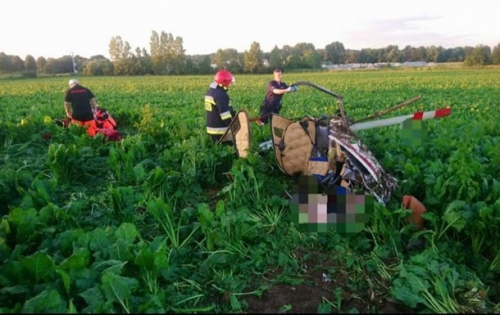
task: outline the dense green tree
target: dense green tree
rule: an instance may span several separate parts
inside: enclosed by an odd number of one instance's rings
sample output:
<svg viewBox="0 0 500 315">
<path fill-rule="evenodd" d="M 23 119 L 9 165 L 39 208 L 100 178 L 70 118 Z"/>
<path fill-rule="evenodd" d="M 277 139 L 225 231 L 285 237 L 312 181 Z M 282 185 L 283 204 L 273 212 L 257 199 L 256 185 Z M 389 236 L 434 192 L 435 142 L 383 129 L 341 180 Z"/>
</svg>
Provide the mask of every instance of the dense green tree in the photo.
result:
<svg viewBox="0 0 500 315">
<path fill-rule="evenodd" d="M 36 63 L 37 71 L 43 74 L 45 65 L 47 62 L 46 58 L 42 56 L 41 56 L 37 58 Z"/>
<path fill-rule="evenodd" d="M 325 46 L 325 61 L 328 61 L 334 64 L 341 64 L 345 62 L 346 56 L 345 48 L 343 44 L 337 41 L 335 41 Z"/>
<path fill-rule="evenodd" d="M 384 56 L 385 55 L 386 56 L 384 61 L 388 62 L 397 63 L 403 61 L 402 55 L 397 45 L 390 45 L 386 47 Z"/>
<path fill-rule="evenodd" d="M 483 45 L 477 45 L 473 50 L 467 57 L 464 62 L 464 65 L 468 66 L 487 65 L 491 64 L 492 60 L 491 59 L 491 49 L 489 46 Z"/>
<path fill-rule="evenodd" d="M 438 50 L 436 46 L 432 45 L 432 46 L 426 48 L 426 61 L 429 62 L 437 62 L 439 54 Z"/>
<path fill-rule="evenodd" d="M 181 74 L 185 66 L 186 59 L 185 52 L 183 45 L 183 41 L 182 37 L 175 37 L 171 34 L 163 31 L 159 34 L 155 31 L 153 31 L 150 40 L 150 49 L 153 72 L 156 74 L 164 75 L 169 74 Z"/>
<path fill-rule="evenodd" d="M 376 52 L 376 50 L 369 48 L 363 48 L 365 49 L 361 49 L 359 59 L 356 61 L 351 61 L 354 63 L 358 62 L 361 63 L 376 63 L 378 60 Z"/>
<path fill-rule="evenodd" d="M 492 54 L 491 52 L 492 63 L 497 65 L 500 64 L 500 43 L 498 43 L 493 49 Z"/>
<path fill-rule="evenodd" d="M 113 67 L 113 63 L 110 60 L 106 59 L 93 59 L 86 61 L 83 66 L 83 75 L 105 76 L 113 75 L 114 71 Z"/>
<path fill-rule="evenodd" d="M 11 60 L 10 56 L 6 55 L 4 52 L 0 52 L 0 73 L 3 73 L 12 72 Z"/>
<path fill-rule="evenodd" d="M 423 46 L 421 46 L 417 48 L 415 54 L 416 54 L 415 59 L 415 61 L 423 61 L 427 60 L 427 49 Z"/>
<path fill-rule="evenodd" d="M 294 48 L 292 46 L 288 45 L 284 45 L 281 49 L 281 57 L 283 61 L 283 64 L 288 66 L 288 61 L 293 53 L 294 52 Z"/>
<path fill-rule="evenodd" d="M 300 64 L 299 68 L 312 69 L 321 67 L 321 57 L 312 43 L 307 43 L 303 42 L 295 45 L 294 49 L 300 57 Z"/>
<path fill-rule="evenodd" d="M 300 51 L 296 50 L 293 50 L 291 54 L 287 56 L 286 61 L 286 65 L 288 69 L 297 69 L 301 68 L 302 64 L 301 63 L 301 58 Z"/>
<path fill-rule="evenodd" d="M 95 55 L 93 56 L 92 56 L 88 59 L 91 60 L 108 60 L 105 56 L 101 55 Z"/>
<path fill-rule="evenodd" d="M 263 53 L 260 47 L 259 43 L 254 41 L 251 45 L 250 50 L 244 52 L 244 58 L 243 71 L 247 73 L 258 73 L 262 70 L 263 64 L 262 57 Z"/>
<path fill-rule="evenodd" d="M 223 51 L 222 49 L 218 49 L 215 54 L 213 62 L 215 65 L 217 69 L 224 69 L 226 66 L 226 62 Z"/>
<path fill-rule="evenodd" d="M 49 74 L 55 74 L 56 66 L 56 59 L 54 58 L 48 57 L 50 58 L 47 58 L 46 62 L 43 69 L 43 72 Z"/>
<path fill-rule="evenodd" d="M 217 69 L 225 68 L 234 73 L 264 73 L 276 67 L 283 67 L 290 70 L 297 69 L 319 69 L 324 64 L 367 63 L 380 63 L 414 61 L 440 62 L 462 62 L 466 65 L 477 65 L 500 64 L 500 44 L 493 48 L 483 45 L 475 47 L 468 46 L 449 48 L 434 45 L 414 47 L 408 44 L 401 50 L 395 45 L 390 45 L 383 48 L 364 48 L 359 50 L 345 49 L 343 43 L 334 41 L 322 48 L 316 48 L 312 43 L 300 42 L 293 46 L 285 45 L 280 49 L 276 44 L 270 52 L 261 51 L 259 42 L 252 42 L 250 50 L 242 53 L 233 48 L 219 49 L 213 54 L 186 56 L 181 37 L 164 32 L 158 33 L 152 30 L 149 53 L 145 48 L 132 50 L 131 45 L 119 36 L 112 37 L 109 44 L 109 59 L 102 55 L 91 56 L 89 59 L 79 56 L 72 57 L 67 55 L 59 58 L 48 58 L 40 57 L 36 60 L 29 54 L 24 60 L 19 57 L 0 52 L 0 73 L 43 72 L 53 74 L 73 72 L 73 59 L 77 68 L 81 68 L 84 74 L 91 75 L 139 75 L 154 74 L 158 75 L 181 74 L 212 74 Z M 215 69 L 211 66 L 215 63 Z M 268 63 L 264 64 L 265 59 Z"/>
<path fill-rule="evenodd" d="M 284 63 L 283 54 L 282 56 L 282 51 L 275 45 L 273 49 L 271 51 L 269 55 L 269 59 L 268 60 L 270 68 L 273 69 L 281 67 L 283 67 Z"/>
<path fill-rule="evenodd" d="M 358 63 L 360 59 L 361 53 L 360 51 L 354 50 L 346 50 L 346 57 L 345 62 L 348 63 Z"/>
<path fill-rule="evenodd" d="M 24 67 L 26 71 L 31 72 L 36 72 L 37 68 L 37 66 L 35 58 L 31 55 L 27 55 L 24 61 Z"/>
<path fill-rule="evenodd" d="M 235 49 L 225 49 L 222 51 L 224 63 L 227 70 L 233 73 L 241 73 L 243 70 L 243 55 L 238 53 L 239 52 Z"/>
<path fill-rule="evenodd" d="M 409 45 L 407 45 L 401 52 L 402 60 L 405 61 L 418 61 L 416 58 L 416 48 L 413 47 Z"/>
<path fill-rule="evenodd" d="M 109 53 L 113 64 L 114 74 L 117 75 L 134 75 L 135 60 L 133 60 L 134 55 L 133 55 L 131 46 L 127 41 L 123 41 L 120 36 L 116 36 L 111 39 L 109 46 Z"/>
<path fill-rule="evenodd" d="M 466 56 L 465 49 L 462 47 L 454 47 L 456 48 L 447 49 L 446 52 L 447 52 L 443 62 L 461 62 L 465 60 Z"/>
<path fill-rule="evenodd" d="M 15 56 L 11 56 L 11 63 L 12 71 L 15 72 L 20 72 L 25 70 L 25 64 L 23 60 L 18 56 L 17 55 Z"/>
<path fill-rule="evenodd" d="M 215 70 L 212 68 L 211 64 L 211 60 L 209 56 L 205 56 L 198 64 L 198 70 L 199 74 L 210 74 L 214 73 Z"/>
</svg>

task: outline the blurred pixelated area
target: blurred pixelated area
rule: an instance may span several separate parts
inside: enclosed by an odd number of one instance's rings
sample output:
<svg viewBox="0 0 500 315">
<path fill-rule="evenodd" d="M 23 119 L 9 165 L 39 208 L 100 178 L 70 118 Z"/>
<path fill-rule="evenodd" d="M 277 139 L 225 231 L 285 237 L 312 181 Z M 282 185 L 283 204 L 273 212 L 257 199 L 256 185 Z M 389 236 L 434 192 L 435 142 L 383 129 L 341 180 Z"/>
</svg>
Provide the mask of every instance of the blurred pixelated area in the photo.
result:
<svg viewBox="0 0 500 315">
<path fill-rule="evenodd" d="M 313 176 L 301 176 L 295 190 L 292 195 L 290 203 L 291 214 L 293 222 L 297 224 L 300 231 L 321 233 L 333 230 L 340 234 L 355 234 L 363 230 L 374 210 L 374 197 L 367 194 L 353 193 L 341 186 L 337 186 L 332 189 L 325 192 L 321 192 L 317 177 Z"/>
<path fill-rule="evenodd" d="M 427 138 L 427 131 L 425 123 L 423 120 L 415 120 L 410 118 L 406 120 L 401 124 L 400 137 L 402 141 L 405 145 L 412 146 L 421 146 Z"/>
</svg>

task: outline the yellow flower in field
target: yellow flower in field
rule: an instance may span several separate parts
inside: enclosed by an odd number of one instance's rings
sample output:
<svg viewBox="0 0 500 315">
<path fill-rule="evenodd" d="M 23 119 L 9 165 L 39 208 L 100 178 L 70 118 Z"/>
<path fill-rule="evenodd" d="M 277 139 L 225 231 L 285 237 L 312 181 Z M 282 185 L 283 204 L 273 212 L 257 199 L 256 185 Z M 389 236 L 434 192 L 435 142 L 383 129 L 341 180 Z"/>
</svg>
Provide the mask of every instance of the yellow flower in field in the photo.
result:
<svg viewBox="0 0 500 315">
<path fill-rule="evenodd" d="M 29 122 L 23 118 L 24 119 L 21 119 L 20 125 L 23 126 L 27 124 Z"/>
<path fill-rule="evenodd" d="M 46 115 L 45 117 L 44 115 L 44 123 L 49 124 L 53 123 L 52 122 L 52 118 L 51 117 Z"/>
</svg>

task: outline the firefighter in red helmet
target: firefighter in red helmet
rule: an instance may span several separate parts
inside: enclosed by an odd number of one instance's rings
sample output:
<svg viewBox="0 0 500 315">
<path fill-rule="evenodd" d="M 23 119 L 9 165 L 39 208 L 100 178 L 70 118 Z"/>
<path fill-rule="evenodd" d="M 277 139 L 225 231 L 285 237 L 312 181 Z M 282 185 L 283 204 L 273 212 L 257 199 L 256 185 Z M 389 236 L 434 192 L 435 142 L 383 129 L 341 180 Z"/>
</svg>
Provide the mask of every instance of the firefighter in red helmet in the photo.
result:
<svg viewBox="0 0 500 315">
<path fill-rule="evenodd" d="M 217 142 L 226 131 L 232 119 L 235 115 L 228 92 L 229 86 L 233 83 L 235 83 L 235 78 L 228 70 L 219 70 L 216 74 L 213 82 L 210 84 L 205 96 L 206 126 L 206 131 L 209 136 L 211 136 L 213 143 Z M 231 142 L 224 144 L 233 144 Z"/>
</svg>

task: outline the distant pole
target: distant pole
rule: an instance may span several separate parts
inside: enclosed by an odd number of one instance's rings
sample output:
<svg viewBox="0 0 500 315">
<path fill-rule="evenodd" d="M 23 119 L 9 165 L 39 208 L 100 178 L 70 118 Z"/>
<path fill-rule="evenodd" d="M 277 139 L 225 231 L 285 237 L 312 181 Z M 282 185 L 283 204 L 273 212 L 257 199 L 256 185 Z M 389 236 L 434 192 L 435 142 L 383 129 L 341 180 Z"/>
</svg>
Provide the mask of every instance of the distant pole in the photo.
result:
<svg viewBox="0 0 500 315">
<path fill-rule="evenodd" d="M 71 52 L 72 61 L 73 67 L 73 71 L 76 75 L 77 72 L 76 68 L 76 64 L 74 60 L 73 52 Z"/>
</svg>

